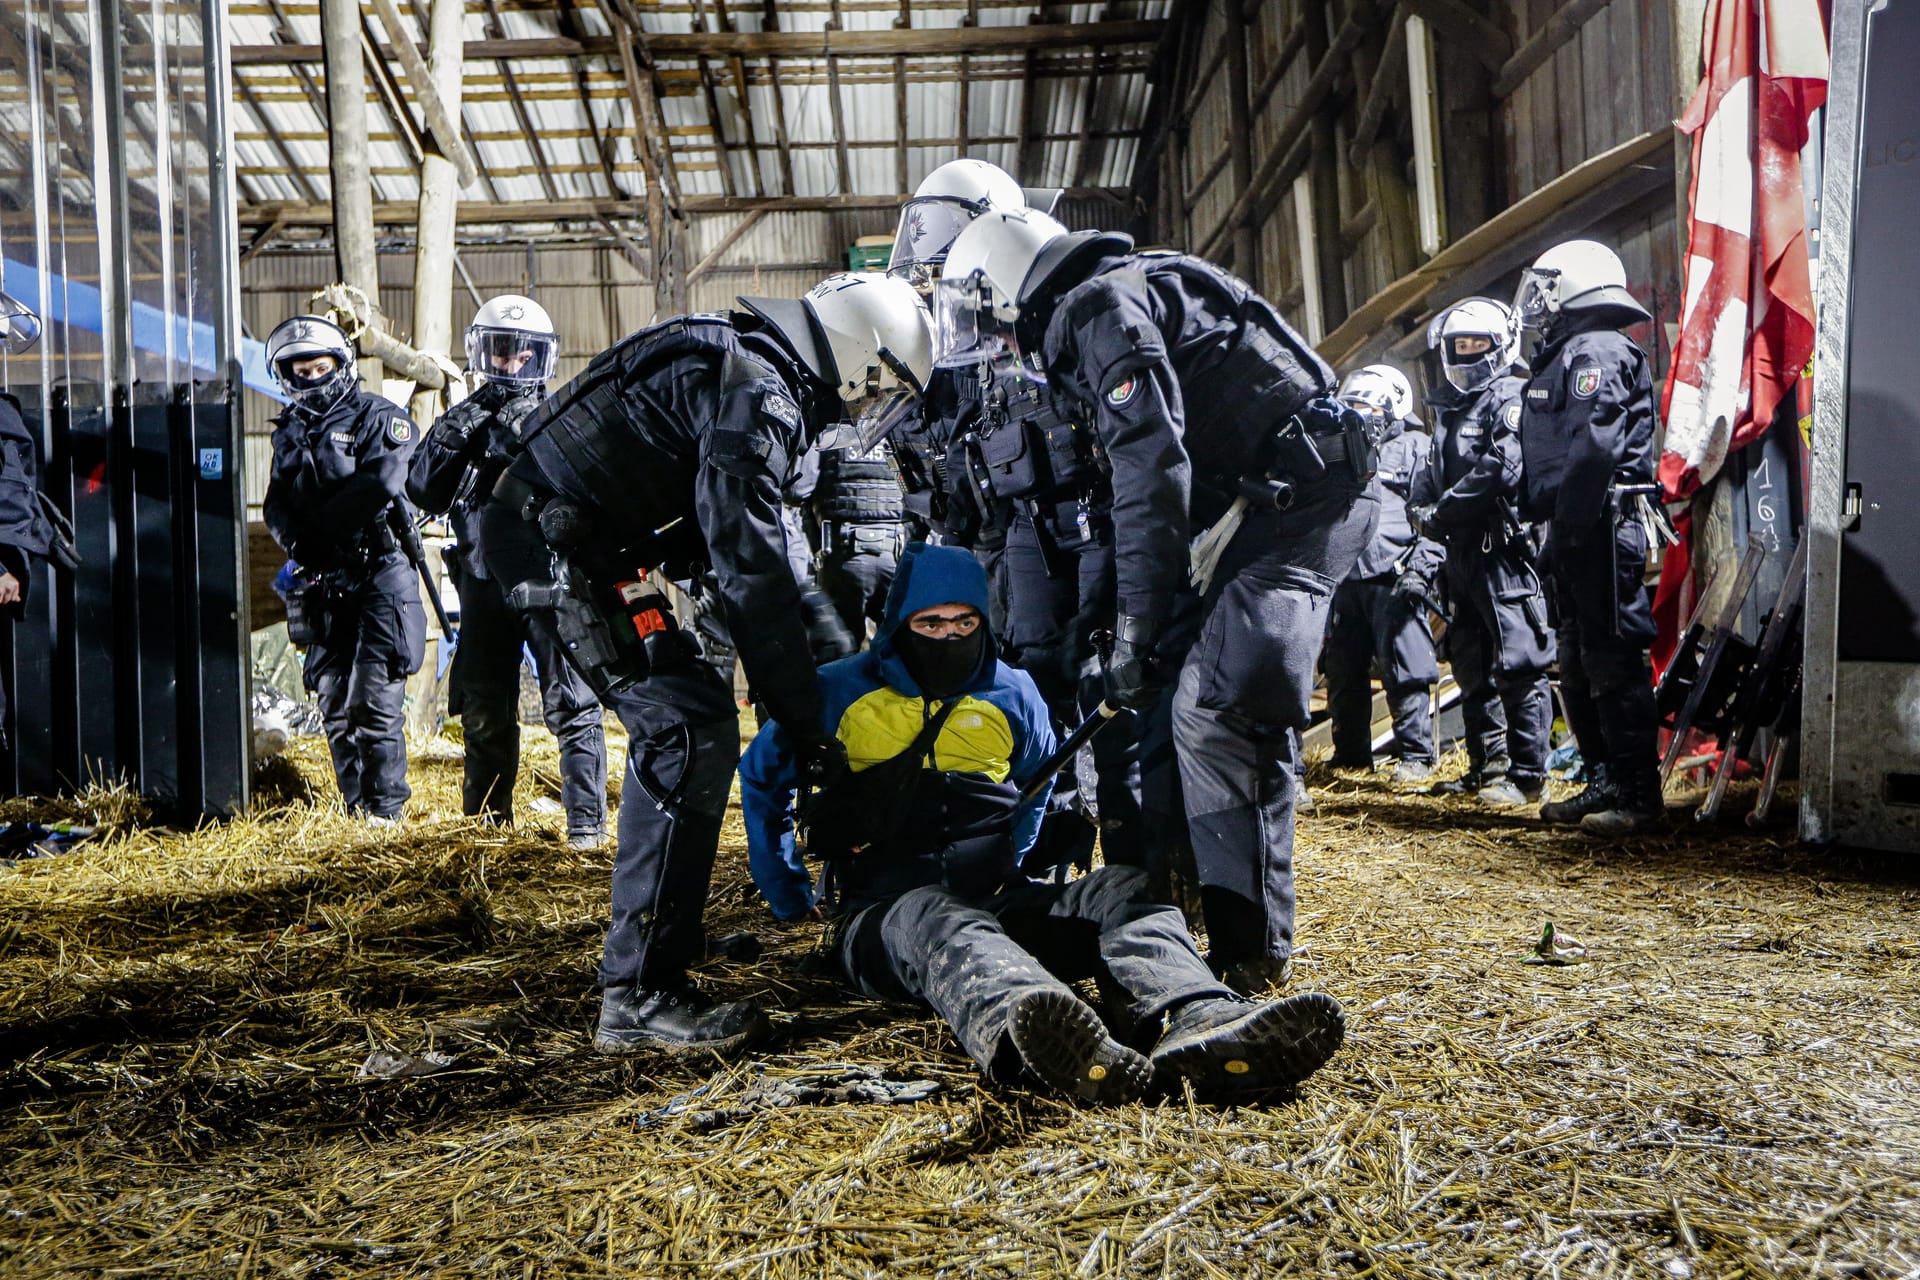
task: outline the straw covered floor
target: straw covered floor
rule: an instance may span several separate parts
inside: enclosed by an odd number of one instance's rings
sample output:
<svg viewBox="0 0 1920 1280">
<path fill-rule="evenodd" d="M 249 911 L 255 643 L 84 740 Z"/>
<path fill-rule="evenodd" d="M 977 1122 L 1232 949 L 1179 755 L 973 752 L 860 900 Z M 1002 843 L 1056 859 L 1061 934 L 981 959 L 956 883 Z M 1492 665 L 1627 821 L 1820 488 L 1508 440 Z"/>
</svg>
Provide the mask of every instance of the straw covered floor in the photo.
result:
<svg viewBox="0 0 1920 1280">
<path fill-rule="evenodd" d="M 373 829 L 332 809 L 323 748 L 306 740 L 245 819 L 184 833 L 151 825 L 125 793 L 99 789 L 76 804 L 7 802 L 0 819 L 73 815 L 102 823 L 103 835 L 72 853 L 0 870 L 0 1273 L 24 1275 L 873 1276 L 1920 1276 L 1920 893 L 1901 870 L 1797 849 L 1786 832 L 1698 834 L 1676 814 L 1675 834 L 1620 847 L 1388 788 L 1372 778 L 1317 775 L 1320 812 L 1301 823 L 1298 989 L 1333 992 L 1350 1010 L 1346 1048 L 1294 1098 L 1226 1109 L 1179 1098 L 1102 1112 L 985 1082 L 930 1018 L 852 999 L 807 967 L 818 929 L 774 926 L 750 888 L 737 816 L 729 824 L 709 914 L 712 933 L 752 929 L 767 946 L 755 962 L 711 961 L 702 976 L 719 995 L 763 999 L 777 1014 L 779 1041 L 748 1061 L 598 1058 L 589 1047 L 611 851 L 568 851 L 551 816 L 499 831 L 457 820 L 460 760 L 448 749 L 415 761 L 415 820 L 400 830 Z M 557 792 L 551 739 L 533 735 L 520 803 Z M 1549 920 L 1587 952 L 1570 966 L 1523 964 Z"/>
</svg>

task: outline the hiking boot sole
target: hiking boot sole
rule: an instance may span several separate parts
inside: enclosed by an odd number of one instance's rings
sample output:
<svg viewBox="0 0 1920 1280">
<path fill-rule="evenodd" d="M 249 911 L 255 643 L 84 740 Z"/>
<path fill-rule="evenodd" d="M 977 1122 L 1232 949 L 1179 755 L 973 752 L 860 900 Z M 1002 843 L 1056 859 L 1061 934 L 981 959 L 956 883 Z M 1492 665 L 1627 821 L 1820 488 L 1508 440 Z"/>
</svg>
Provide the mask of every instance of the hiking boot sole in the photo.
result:
<svg viewBox="0 0 1920 1280">
<path fill-rule="evenodd" d="M 1195 1033 L 1157 1051 L 1151 1060 L 1163 1080 L 1185 1077 L 1204 1095 L 1217 1095 L 1269 1089 L 1299 1084 L 1323 1066 L 1343 1044 L 1345 1030 L 1344 1011 L 1338 1001 L 1323 993 L 1307 993 L 1253 1008 L 1240 1020 Z"/>
<path fill-rule="evenodd" d="M 626 1056 L 648 1052 L 659 1052 L 674 1056 L 713 1054 L 724 1057 L 736 1054 L 765 1039 L 771 1032 L 771 1025 L 762 1015 L 743 1030 L 728 1036 L 697 1040 L 667 1037 L 637 1029 L 611 1031 L 603 1028 L 597 1029 L 593 1041 L 594 1051 L 605 1056 Z"/>
<path fill-rule="evenodd" d="M 1147 1057 L 1113 1040 L 1096 1011 L 1067 992 L 1041 991 L 1025 997 L 1012 1009 L 1008 1033 L 1026 1068 L 1047 1085 L 1084 1102 L 1115 1105 L 1138 1100 L 1152 1084 L 1155 1069 Z"/>
</svg>

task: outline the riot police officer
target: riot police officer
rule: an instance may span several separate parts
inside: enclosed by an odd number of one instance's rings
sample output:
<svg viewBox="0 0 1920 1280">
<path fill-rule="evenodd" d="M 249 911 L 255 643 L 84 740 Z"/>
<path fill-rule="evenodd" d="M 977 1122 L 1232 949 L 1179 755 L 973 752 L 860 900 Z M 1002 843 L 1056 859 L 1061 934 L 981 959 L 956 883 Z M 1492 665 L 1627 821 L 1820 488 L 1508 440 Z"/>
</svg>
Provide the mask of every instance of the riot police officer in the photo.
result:
<svg viewBox="0 0 1920 1280">
<path fill-rule="evenodd" d="M 1134 253 L 1129 237 L 1097 232 L 1069 233 L 1050 217 L 1027 211 L 983 215 L 957 237 L 935 291 L 935 320 L 943 359 L 1031 360 L 1055 386 L 1090 406 L 1091 423 L 1111 473 L 1118 615 L 1106 697 L 1120 706 L 1151 710 L 1171 685 L 1171 729 L 1213 962 L 1239 989 L 1259 988 L 1281 976 L 1292 949 L 1294 893 L 1291 862 L 1298 730 L 1304 727 L 1331 596 L 1370 540 L 1379 504 L 1369 491 L 1374 453 L 1360 418 L 1332 401 L 1334 374 L 1264 299 L 1220 268 L 1183 254 Z M 1198 566 L 1189 552 L 1190 533 L 1210 528 L 1211 563 Z M 1203 590 L 1189 589 L 1197 566 Z"/>
<path fill-rule="evenodd" d="M 1593 241 L 1570 241 L 1548 250 L 1523 274 L 1514 309 L 1523 325 L 1543 338 L 1523 394 L 1519 428 L 1524 465 L 1523 516 L 1546 523 L 1545 565 L 1557 619 L 1562 698 L 1591 780 L 1581 794 L 1543 807 L 1542 818 L 1609 835 L 1642 830 L 1658 823 L 1664 812 L 1657 762 L 1657 721 L 1648 654 L 1655 630 L 1643 578 L 1647 547 L 1633 487 L 1653 484 L 1655 416 L 1648 357 L 1621 329 L 1651 320 L 1627 289 L 1623 265 L 1613 251 Z"/>
<path fill-rule="evenodd" d="M 290 640 L 308 647 L 303 680 L 319 701 L 342 799 L 349 811 L 377 821 L 396 821 L 409 795 L 403 716 L 406 677 L 418 669 L 424 656 L 425 624 L 415 571 L 403 548 L 412 527 L 403 491 L 418 432 L 405 410 L 358 387 L 352 348 L 345 332 L 325 317 L 306 315 L 284 320 L 268 337 L 265 356 L 290 406 L 274 420 L 272 472 L 263 504 L 264 521 L 280 546 L 299 568 L 299 585 L 288 596 Z"/>
<path fill-rule="evenodd" d="M 850 424 L 835 424 L 808 453 L 791 494 L 800 501 L 806 522 L 814 533 L 813 577 L 853 636 L 864 639 L 869 621 L 877 625 L 882 619 L 887 591 L 905 543 L 906 510 L 900 480 L 886 441 L 864 448 Z"/>
<path fill-rule="evenodd" d="M 711 567 L 728 628 L 758 699 L 791 738 L 801 776 L 823 783 L 844 767 L 844 751 L 826 729 L 799 587 L 788 563 L 779 492 L 793 458 L 829 425 L 849 416 L 880 438 L 932 372 L 926 311 L 910 287 L 878 275 L 830 276 L 800 300 L 742 299 L 743 312 L 687 316 L 641 330 L 602 353 L 522 424 L 523 453 L 502 478 L 482 518 L 488 565 L 518 606 L 551 606 L 570 659 L 626 726 L 630 740 L 608 928 L 599 973 L 603 996 L 595 1047 L 615 1055 L 646 1047 L 727 1052 L 744 1048 L 768 1029 L 763 1015 L 748 1002 L 717 1004 L 691 984 L 685 970 L 704 953 L 702 915 L 741 735 L 733 696 L 655 590 L 651 574 L 690 580 Z"/>
<path fill-rule="evenodd" d="M 520 747 L 518 708 L 522 646 L 532 653 L 541 689 L 544 720 L 559 742 L 561 787 L 570 844 L 592 849 L 604 840 L 606 758 L 601 708 L 591 689 L 565 659 L 549 609 L 516 613 L 486 565 L 480 514 L 501 474 L 520 451 L 519 426 L 544 397 L 557 363 L 558 340 L 547 312 L 529 297 L 502 294 L 483 303 L 464 335 L 473 392 L 449 410 L 430 428 L 411 462 L 407 495 L 424 511 L 448 513 L 457 546 L 447 561 L 461 603 L 461 632 L 451 671 L 453 707 L 462 717 L 465 750 L 463 811 L 510 821 Z"/>
<path fill-rule="evenodd" d="M 29 556 L 48 554 L 50 529 L 43 509 L 47 506 L 39 488 L 38 446 L 24 423 L 19 400 L 0 390 L 0 621 L 10 625 L 22 618 L 32 579 Z M 30 349 L 41 333 L 37 315 L 11 297 L 0 292 L 0 354 L 19 355 Z M 11 738 L 9 690 L 0 682 L 0 751 L 7 750 Z M 10 663 L 0 672 L 0 678 L 10 678 Z"/>
<path fill-rule="evenodd" d="M 1519 517 L 1521 474 L 1520 415 L 1525 368 L 1517 363 L 1518 335 L 1506 305 L 1487 298 L 1471 298 L 1444 309 L 1428 326 L 1427 342 L 1438 358 L 1444 378 L 1427 397 L 1434 410 L 1434 444 L 1430 465 L 1415 476 L 1410 512 L 1421 531 L 1444 547 L 1444 567 L 1428 561 L 1407 568 L 1423 587 L 1442 571 L 1451 615 L 1445 642 L 1453 674 L 1461 689 L 1469 768 L 1463 779 L 1435 786 L 1435 794 L 1473 793 L 1481 804 L 1504 809 L 1541 801 L 1547 775 L 1552 709 L 1547 673 L 1556 653 L 1537 567 L 1532 531 Z"/>
<path fill-rule="evenodd" d="M 1370 770 L 1373 766 L 1370 668 L 1378 664 L 1395 734 L 1387 753 L 1396 760 L 1391 782 L 1407 787 L 1430 782 L 1436 757 L 1430 695 L 1439 672 L 1426 602 L 1396 589 L 1401 567 L 1419 541 L 1405 513 L 1411 479 L 1427 467 L 1432 442 L 1413 419 L 1413 391 L 1402 371 L 1379 363 L 1351 372 L 1342 383 L 1338 398 L 1365 418 L 1377 439 L 1380 518 L 1371 542 L 1334 594 L 1328 638 L 1322 655 L 1336 767 Z"/>
</svg>

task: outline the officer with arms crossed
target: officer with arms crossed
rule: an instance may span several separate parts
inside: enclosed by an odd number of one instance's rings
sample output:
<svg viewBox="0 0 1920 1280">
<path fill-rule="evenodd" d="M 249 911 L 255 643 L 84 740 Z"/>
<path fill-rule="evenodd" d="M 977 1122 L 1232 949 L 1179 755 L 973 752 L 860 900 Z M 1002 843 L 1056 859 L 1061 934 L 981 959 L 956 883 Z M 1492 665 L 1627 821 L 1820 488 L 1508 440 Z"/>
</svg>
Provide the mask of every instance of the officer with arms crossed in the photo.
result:
<svg viewBox="0 0 1920 1280">
<path fill-rule="evenodd" d="M 744 313 L 686 316 L 633 334 L 604 352 L 522 423 L 523 452 L 499 483 L 481 521 L 489 568 L 518 607 L 551 607 L 571 660 L 627 727 L 630 744 L 613 879 L 612 914 L 598 976 L 604 993 L 595 1048 L 614 1055 L 648 1047 L 726 1052 L 742 1049 L 767 1031 L 765 1018 L 749 1003 L 716 1004 L 691 984 L 685 971 L 704 951 L 702 916 L 740 739 L 733 695 L 652 587 L 647 573 L 692 580 L 710 566 L 727 624 L 757 698 L 791 734 L 800 775 L 822 782 L 844 768 L 845 750 L 824 730 L 809 636 L 780 518 L 780 487 L 792 459 L 828 426 L 847 417 L 870 423 L 878 440 L 931 372 L 931 338 L 924 309 L 909 286 L 874 275 L 837 275 L 816 286 L 803 300 L 743 299 Z"/>
<path fill-rule="evenodd" d="M 1546 781 L 1552 711 L 1547 673 L 1556 653 L 1535 557 L 1532 529 L 1519 518 L 1522 460 L 1519 429 L 1525 368 L 1516 362 L 1519 337 L 1506 304 L 1472 297 L 1444 310 L 1429 325 L 1426 342 L 1438 355 L 1445 379 L 1428 395 L 1435 414 L 1431 464 L 1415 475 L 1410 514 L 1423 533 L 1444 547 L 1444 583 L 1452 614 L 1445 641 L 1454 676 L 1461 688 L 1469 768 L 1464 778 L 1433 787 L 1435 794 L 1471 792 L 1480 803 L 1499 809 L 1540 802 Z M 1431 557 L 1408 569 L 1426 583 L 1439 576 L 1442 567 Z"/>
<path fill-rule="evenodd" d="M 275 539 L 299 568 L 288 602 L 290 640 L 308 647 L 303 680 L 319 701 L 342 799 L 348 810 L 376 821 L 397 821 L 409 796 L 403 716 L 406 677 L 418 669 L 424 656 L 425 620 L 415 571 L 402 542 L 412 531 L 403 491 L 418 432 L 405 410 L 358 387 L 350 340 L 336 324 L 317 316 L 295 316 L 275 327 L 266 342 L 266 359 L 290 404 L 274 421 L 272 471 L 263 505 L 264 519 Z"/>
<path fill-rule="evenodd" d="M 934 300 L 943 359 L 1028 359 L 1059 388 L 1092 406 L 1092 427 L 1111 468 L 1118 610 L 1115 647 L 1106 675 L 1108 701 L 1149 711 L 1173 683 L 1171 728 L 1213 963 L 1238 990 L 1258 989 L 1279 978 L 1292 951 L 1295 762 L 1332 594 L 1370 540 L 1379 505 L 1369 492 L 1374 452 L 1359 417 L 1332 401 L 1333 373 L 1265 300 L 1220 268 L 1183 254 L 1134 254 L 1128 237 L 1097 232 L 1069 233 L 1050 217 L 1029 211 L 985 215 L 960 234 L 949 255 Z M 1223 521 L 1238 522 L 1200 594 L 1191 589 L 1190 536 Z M 1164 784 L 1142 779 L 1149 813 Z M 1143 746 L 1143 770 L 1172 756 Z M 1171 835 L 1147 841 L 1150 851 L 1171 845 Z"/>
<path fill-rule="evenodd" d="M 1317 993 L 1263 1005 L 1237 1000 L 1201 960 L 1176 908 L 1153 900 L 1145 871 L 1108 865 L 1066 884 L 1032 884 L 1019 871 L 1038 834 L 1040 795 L 1022 807 L 1020 789 L 1039 781 L 1054 742 L 1046 708 L 1029 676 L 995 659 L 983 569 L 962 549 L 915 544 L 903 559 L 873 648 L 821 670 L 825 724 L 847 748 L 853 772 L 810 800 L 809 853 L 827 858 L 846 918 L 834 947 L 844 973 L 865 997 L 931 1004 L 981 1069 L 1004 1082 L 1022 1074 L 1086 1102 L 1123 1103 L 1154 1084 L 1189 1077 L 1205 1092 L 1256 1089 L 1297 1082 L 1319 1067 L 1341 1043 L 1343 1021 L 1338 1002 Z M 792 808 L 798 781 L 788 731 L 776 722 L 763 729 L 741 764 L 742 802 L 755 877 L 781 915 L 798 916 L 811 902 L 810 878 L 793 850 Z M 1118 1040 L 1102 1017 L 1065 983 L 1098 978 Z"/>
<path fill-rule="evenodd" d="M 1657 749 L 1657 722 L 1648 653 L 1656 631 L 1643 581 L 1647 538 L 1630 487 L 1654 483 L 1654 411 L 1648 356 L 1619 330 L 1652 319 L 1627 290 L 1624 269 L 1616 253 L 1594 241 L 1570 241 L 1547 251 L 1523 274 L 1514 309 L 1522 325 L 1543 335 L 1524 393 L 1519 427 L 1524 466 L 1523 516 L 1546 523 L 1545 565 L 1557 617 L 1561 688 L 1566 714 L 1588 768 L 1590 783 L 1579 795 L 1542 807 L 1543 819 L 1613 836 L 1654 827 L 1664 815 Z"/>
<path fill-rule="evenodd" d="M 558 341 L 546 311 L 529 298 L 503 294 L 483 304 L 465 336 L 473 393 L 446 412 L 427 433 L 411 464 L 407 495 L 424 511 L 447 513 L 458 545 L 448 562 L 461 603 L 461 631 L 452 671 L 453 709 L 462 716 L 465 748 L 463 812 L 510 822 L 520 748 L 518 708 L 522 646 L 531 648 L 541 687 L 544 719 L 559 741 L 561 786 L 569 840 L 576 848 L 593 848 L 604 840 L 606 760 L 601 706 L 586 683 L 567 662 L 549 609 L 516 613 L 485 564 L 480 516 L 499 478 L 520 451 L 519 427 L 544 397 L 557 362 Z"/>
<path fill-rule="evenodd" d="M 1370 668 L 1379 665 L 1395 735 L 1388 752 L 1396 761 L 1391 781 L 1398 786 L 1428 783 L 1436 759 L 1431 711 L 1431 686 L 1439 677 L 1427 603 L 1396 588 L 1402 566 L 1419 541 L 1407 519 L 1407 495 L 1414 475 L 1426 469 L 1431 441 L 1413 418 L 1413 393 L 1405 375 L 1391 366 L 1375 364 L 1351 372 L 1343 382 L 1338 399 L 1367 419 L 1369 431 L 1379 439 L 1377 471 L 1381 515 L 1375 533 L 1353 570 L 1335 591 L 1329 634 L 1321 660 L 1326 679 L 1336 767 L 1369 770 L 1373 767 Z"/>
</svg>

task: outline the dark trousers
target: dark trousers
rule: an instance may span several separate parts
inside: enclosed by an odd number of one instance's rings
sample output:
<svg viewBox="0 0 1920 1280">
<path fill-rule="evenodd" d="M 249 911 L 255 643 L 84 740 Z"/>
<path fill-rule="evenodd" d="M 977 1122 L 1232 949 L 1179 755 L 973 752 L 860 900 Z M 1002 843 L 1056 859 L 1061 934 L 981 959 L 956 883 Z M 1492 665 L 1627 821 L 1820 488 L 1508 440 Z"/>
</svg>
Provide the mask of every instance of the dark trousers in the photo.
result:
<svg viewBox="0 0 1920 1280">
<path fill-rule="evenodd" d="M 1022 513 L 1011 524 L 1001 565 L 1006 586 L 1007 624 L 1004 636 L 1007 660 L 1031 674 L 1062 734 L 1070 731 L 1100 703 L 1100 680 L 1081 674 L 1093 650 L 1089 637 L 1092 630 L 1111 626 L 1114 603 L 1113 549 L 1097 544 L 1076 552 L 1057 552 L 1052 559 L 1052 576 L 1032 520 Z M 1038 847 L 1028 855 L 1029 866 L 1042 868 L 1085 859 L 1091 851 L 1094 831 L 1082 814 L 1095 813 L 1104 861 L 1118 865 L 1144 865 L 1137 717 L 1104 727 L 1092 743 L 1093 796 L 1082 795 L 1083 782 L 1071 768 L 1057 783 Z"/>
<path fill-rule="evenodd" d="M 704 951 L 704 911 L 724 813 L 740 747 L 740 726 L 731 691 L 709 665 L 689 655 L 671 670 L 655 670 L 646 680 L 607 699 L 629 734 L 629 751 L 618 823 L 618 841 L 612 880 L 612 912 L 599 973 L 600 985 L 659 990 L 679 985 Z"/>
<path fill-rule="evenodd" d="M 1294 913 L 1293 852 L 1299 734 L 1307 725 L 1315 670 L 1335 586 L 1349 573 L 1373 534 L 1379 501 L 1366 491 L 1328 485 L 1321 497 L 1287 511 L 1250 518 L 1229 545 L 1206 597 L 1187 606 L 1199 616 L 1199 631 L 1182 663 L 1170 710 L 1171 752 L 1150 754 L 1143 746 L 1143 772 L 1149 758 L 1176 758 L 1187 829 L 1207 917 L 1212 959 L 1217 965 L 1265 957 L 1283 961 L 1291 955 Z M 1143 791 L 1165 790 L 1143 779 Z"/>
<path fill-rule="evenodd" d="M 1434 643 L 1425 608 L 1394 593 L 1392 576 L 1343 580 L 1334 593 L 1329 631 L 1321 662 L 1326 681 L 1336 762 L 1355 767 L 1369 767 L 1372 759 L 1372 709 L 1371 672 L 1377 665 L 1387 697 L 1395 736 L 1388 752 L 1397 758 L 1431 764 L 1436 757 L 1431 712 L 1431 684 L 1439 678 Z"/>
<path fill-rule="evenodd" d="M 303 682 L 316 695 L 329 743 L 333 766 L 344 804 L 350 812 L 382 817 L 398 816 L 410 795 L 404 727 L 405 682 L 424 658 L 425 617 L 412 564 L 403 557 L 391 555 L 362 570 L 330 576 L 324 638 L 308 647 Z"/>
<path fill-rule="evenodd" d="M 904 546 L 901 524 L 858 525 L 835 525 L 826 534 L 827 547 L 818 566 L 818 584 L 856 640 L 864 641 L 869 620 L 877 627 L 883 620 L 886 597 Z"/>
<path fill-rule="evenodd" d="M 465 741 L 463 811 L 470 816 L 485 813 L 509 821 L 520 756 L 519 694 L 522 647 L 531 649 L 542 693 L 543 719 L 559 741 L 561 788 L 569 835 L 593 835 L 605 830 L 606 759 L 601 708 L 585 681 L 567 662 L 547 610 L 521 615 L 512 610 L 498 582 L 455 566 L 454 579 L 461 603 L 460 639 L 451 674 Z"/>
<path fill-rule="evenodd" d="M 1557 640 L 1563 702 L 1584 762 L 1601 765 L 1615 784 L 1658 790 L 1657 714 L 1653 695 L 1649 651 L 1655 630 L 1642 572 L 1646 552 L 1644 531 L 1637 520 L 1621 520 L 1611 531 L 1614 547 L 1608 547 L 1610 517 L 1570 539 L 1559 525 L 1551 527 L 1546 555 L 1549 581 L 1557 616 Z"/>
<path fill-rule="evenodd" d="M 1124 1038 L 1146 1032 L 1165 1009 L 1193 998 L 1230 996 L 1199 956 L 1178 909 L 1152 898 L 1147 872 L 1137 868 L 1104 867 L 1064 885 L 1020 885 L 984 901 L 963 899 L 939 886 L 924 887 L 853 916 L 842 937 L 840 959 L 847 978 L 867 997 L 926 1003 L 946 1021 L 969 1056 L 996 1078 L 1010 1079 L 1017 1064 L 1007 1037 L 1008 1013 L 1020 997 L 1037 990 L 1067 991 L 1065 983 L 1094 977 L 1106 999 L 1108 1017 Z"/>
<path fill-rule="evenodd" d="M 1488 783 L 1509 777 L 1518 785 L 1530 787 L 1545 780 L 1553 714 L 1547 672 L 1555 656 L 1553 637 L 1547 625 L 1545 602 L 1537 584 L 1525 575 L 1498 572 L 1477 551 L 1450 545 L 1446 573 L 1453 614 L 1445 642 L 1453 674 L 1462 691 L 1462 712 L 1471 774 Z"/>
</svg>

